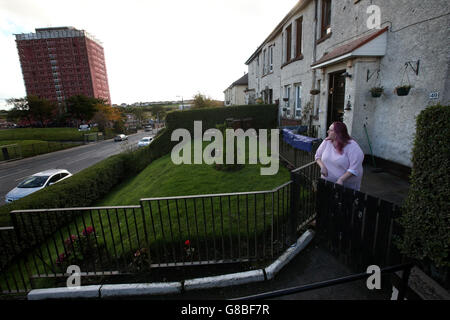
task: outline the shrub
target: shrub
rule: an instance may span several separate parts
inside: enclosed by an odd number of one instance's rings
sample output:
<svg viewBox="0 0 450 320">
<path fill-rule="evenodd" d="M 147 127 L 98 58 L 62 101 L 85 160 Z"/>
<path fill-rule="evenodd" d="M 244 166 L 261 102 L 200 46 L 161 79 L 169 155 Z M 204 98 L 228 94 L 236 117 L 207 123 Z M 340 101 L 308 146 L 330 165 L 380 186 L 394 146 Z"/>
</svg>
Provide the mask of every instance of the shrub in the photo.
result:
<svg viewBox="0 0 450 320">
<path fill-rule="evenodd" d="M 450 241 L 450 215 L 450 176 L 449 172 L 450 162 L 450 148 L 449 144 L 450 138 L 450 111 L 449 106 L 435 105 L 427 108 L 421 112 L 417 118 L 416 134 L 413 148 L 412 163 L 411 185 L 408 196 L 405 202 L 404 211 L 399 221 L 404 229 L 403 236 L 399 244 L 402 252 L 411 258 L 430 261 L 438 267 L 450 267 L 449 255 Z"/>
</svg>

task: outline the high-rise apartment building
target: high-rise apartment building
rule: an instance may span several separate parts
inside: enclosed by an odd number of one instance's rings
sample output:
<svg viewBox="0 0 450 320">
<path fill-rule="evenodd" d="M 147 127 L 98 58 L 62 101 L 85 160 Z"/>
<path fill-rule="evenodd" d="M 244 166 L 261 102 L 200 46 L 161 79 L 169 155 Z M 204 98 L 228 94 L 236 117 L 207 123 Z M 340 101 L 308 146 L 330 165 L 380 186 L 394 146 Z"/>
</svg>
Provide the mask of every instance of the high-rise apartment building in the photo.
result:
<svg viewBox="0 0 450 320">
<path fill-rule="evenodd" d="M 109 89 L 103 48 L 100 42 L 84 30 L 78 30 L 72 27 L 54 27 L 50 28 L 37 28 L 35 33 L 16 34 L 16 41 L 27 95 L 33 95 L 53 101 L 62 106 L 65 100 L 72 96 L 81 94 L 86 96 L 105 99 L 110 105 L 111 101 Z"/>
</svg>

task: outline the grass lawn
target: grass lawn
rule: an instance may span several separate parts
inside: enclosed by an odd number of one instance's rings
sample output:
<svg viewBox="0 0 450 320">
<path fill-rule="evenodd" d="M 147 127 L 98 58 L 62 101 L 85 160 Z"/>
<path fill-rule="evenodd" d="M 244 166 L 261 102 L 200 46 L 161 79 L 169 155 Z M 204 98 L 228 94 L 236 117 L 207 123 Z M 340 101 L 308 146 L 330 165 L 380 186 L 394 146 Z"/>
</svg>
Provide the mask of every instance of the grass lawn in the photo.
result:
<svg viewBox="0 0 450 320">
<path fill-rule="evenodd" d="M 280 221 L 284 220 L 289 204 L 289 193 L 284 188 L 282 192 L 251 195 L 197 198 L 184 200 L 155 200 L 143 202 L 143 208 L 95 209 L 75 212 L 76 218 L 51 235 L 33 254 L 28 256 L 28 274 L 63 273 L 67 263 L 80 265 L 82 271 L 119 270 L 130 272 L 130 268 L 135 268 L 143 263 L 144 255 L 136 257 L 137 250 L 150 247 L 152 263 L 194 259 L 195 260 L 225 259 L 237 256 L 253 255 L 267 236 L 267 231 L 275 225 L 272 238 L 279 239 L 281 225 Z M 139 205 L 139 199 L 147 198 L 258 191 L 272 190 L 290 180 L 289 171 L 283 167 L 279 168 L 278 174 L 271 176 L 260 176 L 261 165 L 247 165 L 235 172 L 218 171 L 211 165 L 173 165 L 169 154 L 152 163 L 138 175 L 127 180 L 116 188 L 104 199 L 98 202 L 96 206 L 112 206 Z M 63 222 L 68 215 L 65 211 L 33 215 L 23 215 L 25 219 L 34 219 L 38 233 L 43 232 L 38 223 L 56 221 Z M 8 272 L 9 285 L 13 283 L 11 275 L 20 283 L 19 267 L 16 263 Z M 57 256 L 68 251 L 70 257 L 65 260 L 62 268 L 56 265 Z M 193 253 L 187 255 L 185 243 L 186 239 L 191 242 Z M 83 230 L 93 226 L 93 233 L 87 237 L 83 235 Z M 0 277 L 0 286 L 5 287 L 5 277 Z M 76 240 L 66 242 L 72 234 Z M 264 250 L 270 250 L 271 241 Z M 23 263 L 20 267 L 25 270 Z"/>
<path fill-rule="evenodd" d="M 176 165 L 172 163 L 169 154 L 155 161 L 138 175 L 128 180 L 114 189 L 107 197 L 96 204 L 98 206 L 129 205 L 139 205 L 140 198 L 161 197 L 224 193 L 258 191 L 270 190 L 290 180 L 289 171 L 283 167 L 280 167 L 278 174 L 273 176 L 264 176 L 260 175 L 260 165 L 247 165 L 241 170 L 233 172 L 228 172 L 216 170 L 212 165 L 200 164 L 202 165 Z"/>
</svg>

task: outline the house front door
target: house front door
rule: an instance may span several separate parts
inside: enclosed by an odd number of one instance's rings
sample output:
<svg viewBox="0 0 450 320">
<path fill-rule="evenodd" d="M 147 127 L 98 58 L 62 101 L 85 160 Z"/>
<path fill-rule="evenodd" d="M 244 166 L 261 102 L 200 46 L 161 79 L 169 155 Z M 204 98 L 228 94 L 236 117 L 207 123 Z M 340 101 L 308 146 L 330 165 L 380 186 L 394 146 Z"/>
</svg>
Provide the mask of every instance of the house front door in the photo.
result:
<svg viewBox="0 0 450 320">
<path fill-rule="evenodd" d="M 329 88 L 328 93 L 329 95 L 328 100 L 327 123 L 327 129 L 333 122 L 338 121 L 343 122 L 344 109 L 345 99 L 345 77 L 341 75 L 346 71 L 344 70 L 340 71 L 329 74 Z"/>
</svg>

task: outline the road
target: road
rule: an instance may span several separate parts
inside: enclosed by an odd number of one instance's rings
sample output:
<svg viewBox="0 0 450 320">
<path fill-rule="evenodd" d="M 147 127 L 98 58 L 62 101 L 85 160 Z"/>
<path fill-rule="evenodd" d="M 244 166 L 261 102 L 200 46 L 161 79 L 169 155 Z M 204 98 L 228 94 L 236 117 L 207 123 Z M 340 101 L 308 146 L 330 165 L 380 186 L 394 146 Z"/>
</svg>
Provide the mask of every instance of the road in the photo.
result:
<svg viewBox="0 0 450 320">
<path fill-rule="evenodd" d="M 113 139 L 72 148 L 32 157 L 10 162 L 0 163 L 0 205 L 5 205 L 5 195 L 25 178 L 35 173 L 49 169 L 65 169 L 74 174 L 110 156 L 124 151 L 128 148 L 136 148 L 139 140 L 145 136 L 154 136 L 155 130 L 153 133 L 141 131 L 128 137 L 128 141 L 114 142 Z"/>
</svg>

